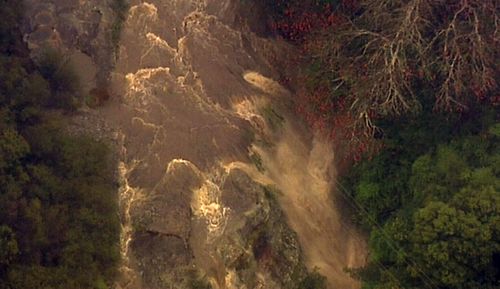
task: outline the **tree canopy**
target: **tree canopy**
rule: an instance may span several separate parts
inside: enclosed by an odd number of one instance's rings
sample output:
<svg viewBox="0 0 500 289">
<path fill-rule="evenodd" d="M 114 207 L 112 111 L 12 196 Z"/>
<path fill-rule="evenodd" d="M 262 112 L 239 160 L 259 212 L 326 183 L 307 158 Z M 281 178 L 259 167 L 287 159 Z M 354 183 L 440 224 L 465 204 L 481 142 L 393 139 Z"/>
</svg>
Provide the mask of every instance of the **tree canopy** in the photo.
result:
<svg viewBox="0 0 500 289">
<path fill-rule="evenodd" d="M 490 123 L 489 128 L 475 133 L 450 134 L 448 138 L 429 140 L 425 147 L 406 136 L 414 127 L 394 131 L 387 139 L 388 146 L 372 159 L 361 162 L 355 166 L 349 176 L 344 179 L 344 183 L 350 190 L 350 196 L 359 210 L 356 216 L 358 223 L 370 231 L 371 260 L 367 266 L 358 272 L 358 276 L 365 281 L 365 288 L 455 288 L 494 288 L 499 285 L 500 277 L 498 266 L 500 255 L 500 180 L 500 158 L 498 124 Z M 489 123 L 484 120 L 478 123 Z"/>
</svg>

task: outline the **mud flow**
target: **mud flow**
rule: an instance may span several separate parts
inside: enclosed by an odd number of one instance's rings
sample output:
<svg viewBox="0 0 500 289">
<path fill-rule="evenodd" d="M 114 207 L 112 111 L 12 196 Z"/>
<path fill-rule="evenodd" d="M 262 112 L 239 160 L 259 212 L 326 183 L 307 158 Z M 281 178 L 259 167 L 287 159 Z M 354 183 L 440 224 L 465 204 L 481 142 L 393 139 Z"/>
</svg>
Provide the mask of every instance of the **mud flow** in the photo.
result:
<svg viewBox="0 0 500 289">
<path fill-rule="evenodd" d="M 113 129 L 121 145 L 119 170 L 121 180 L 120 199 L 122 226 L 122 253 L 124 260 L 118 288 L 193 288 L 193 282 L 209 282 L 213 288 L 292 288 L 300 278 L 315 267 L 326 277 L 331 288 L 358 288 L 359 284 L 344 273 L 343 268 L 362 265 L 365 257 L 365 246 L 359 234 L 341 219 L 335 200 L 334 186 L 336 173 L 333 163 L 335 156 L 330 143 L 301 128 L 298 118 L 287 108 L 294 95 L 275 81 L 287 70 L 286 61 L 293 49 L 275 39 L 258 36 L 250 26 L 263 16 L 255 5 L 235 0 L 152 0 L 147 2 L 133 1 L 123 30 L 118 61 L 112 75 L 113 99 L 97 111 Z M 255 9 L 256 13 L 248 13 L 246 9 Z"/>
</svg>

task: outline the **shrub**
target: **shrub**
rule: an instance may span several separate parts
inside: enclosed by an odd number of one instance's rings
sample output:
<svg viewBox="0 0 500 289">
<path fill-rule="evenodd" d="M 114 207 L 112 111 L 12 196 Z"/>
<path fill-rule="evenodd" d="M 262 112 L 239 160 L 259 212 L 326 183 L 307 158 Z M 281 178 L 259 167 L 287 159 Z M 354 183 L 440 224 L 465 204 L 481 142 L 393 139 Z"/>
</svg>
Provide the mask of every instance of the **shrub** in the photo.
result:
<svg viewBox="0 0 500 289">
<path fill-rule="evenodd" d="M 320 274 L 315 270 L 312 272 L 308 273 L 306 277 L 300 282 L 297 288 L 298 289 L 326 289 L 326 278 Z"/>
<path fill-rule="evenodd" d="M 43 77 L 48 81 L 52 93 L 52 97 L 47 103 L 48 106 L 54 108 L 59 108 L 67 110 L 72 110 L 76 109 L 79 103 L 81 95 L 81 89 L 78 75 L 68 58 L 63 56 L 62 53 L 54 49 L 48 48 L 41 53 L 37 59 L 38 68 Z"/>
</svg>

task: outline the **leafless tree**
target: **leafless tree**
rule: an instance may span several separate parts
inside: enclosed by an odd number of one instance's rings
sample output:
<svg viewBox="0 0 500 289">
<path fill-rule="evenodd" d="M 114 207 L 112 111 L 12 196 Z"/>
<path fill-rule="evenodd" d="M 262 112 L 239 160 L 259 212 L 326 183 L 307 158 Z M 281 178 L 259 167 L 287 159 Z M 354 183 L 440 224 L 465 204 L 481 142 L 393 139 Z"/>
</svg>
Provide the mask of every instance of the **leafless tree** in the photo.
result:
<svg viewBox="0 0 500 289">
<path fill-rule="evenodd" d="M 499 73 L 500 39 L 500 1 L 494 0 L 361 0 L 361 14 L 347 20 L 342 26 L 314 37 L 315 42 L 313 56 L 321 61 L 326 72 L 338 76 L 333 81 L 332 89 L 350 91 L 346 96 L 352 112 L 358 119 L 357 125 L 363 126 L 368 131 L 373 131 L 372 115 L 376 114 L 384 116 L 397 115 L 418 111 L 422 105 L 418 96 L 422 83 L 432 88 L 435 100 L 434 109 L 466 109 L 472 98 L 486 98 L 496 90 Z"/>
</svg>

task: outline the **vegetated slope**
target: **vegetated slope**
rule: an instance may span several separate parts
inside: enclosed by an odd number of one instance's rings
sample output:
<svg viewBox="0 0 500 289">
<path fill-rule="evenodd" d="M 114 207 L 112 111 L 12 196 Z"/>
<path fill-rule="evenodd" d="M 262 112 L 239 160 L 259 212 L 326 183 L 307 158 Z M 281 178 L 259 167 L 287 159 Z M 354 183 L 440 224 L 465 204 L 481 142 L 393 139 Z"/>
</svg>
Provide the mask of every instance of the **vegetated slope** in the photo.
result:
<svg viewBox="0 0 500 289">
<path fill-rule="evenodd" d="M 119 257 L 119 226 L 116 190 L 108 147 L 85 136 L 70 136 L 63 132 L 65 118 L 49 111 L 72 112 L 81 100 L 78 90 L 78 81 L 70 67 L 53 52 L 47 54 L 38 60 L 38 65 L 32 62 L 19 31 L 22 19 L 23 7 L 16 1 L 1 1 L 0 14 L 3 20 L 0 29 L 0 228 L 0 288 L 107 288 L 111 284 Z"/>
<path fill-rule="evenodd" d="M 499 282 L 498 268 L 500 244 L 500 230 L 498 226 L 500 211 L 500 178 L 499 124 L 492 119 L 492 112 L 476 112 L 469 119 L 452 121 L 428 113 L 418 118 L 401 120 L 397 123 L 389 123 L 384 126 L 387 134 L 384 143 L 385 147 L 371 160 L 366 159 L 355 165 L 344 181 L 346 194 L 357 210 L 356 217 L 360 225 L 370 231 L 370 263 L 357 272 L 367 288 L 389 288 L 393 286 L 400 288 L 495 288 Z"/>
<path fill-rule="evenodd" d="M 370 232 L 370 263 L 362 269 L 353 271 L 364 283 L 364 288 L 496 288 L 499 284 L 499 236 L 498 217 L 500 209 L 498 131 L 498 67 L 495 63 L 500 51 L 498 44 L 499 6 L 493 1 L 338 1 L 272 2 L 278 31 L 302 47 L 309 66 L 304 76 L 305 88 L 298 102 L 298 110 L 312 126 L 331 135 L 334 139 L 351 143 L 347 156 L 357 159 L 357 163 L 343 180 L 346 199 L 356 210 L 356 220 Z"/>
</svg>

